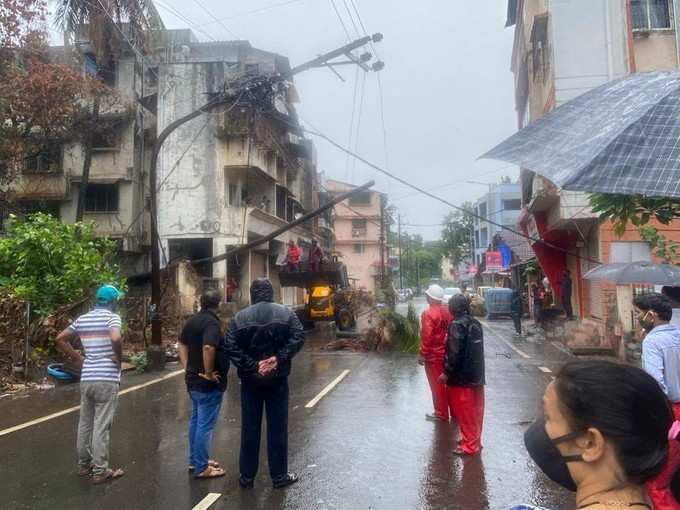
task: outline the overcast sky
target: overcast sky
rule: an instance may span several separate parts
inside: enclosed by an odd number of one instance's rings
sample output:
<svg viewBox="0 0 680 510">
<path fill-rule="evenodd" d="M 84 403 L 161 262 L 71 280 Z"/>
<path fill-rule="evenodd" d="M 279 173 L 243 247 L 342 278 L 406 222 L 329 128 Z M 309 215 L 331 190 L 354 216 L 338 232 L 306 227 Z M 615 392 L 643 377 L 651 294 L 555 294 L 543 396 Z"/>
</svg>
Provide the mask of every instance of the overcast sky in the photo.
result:
<svg viewBox="0 0 680 510">
<path fill-rule="evenodd" d="M 447 0 L 353 0 L 369 33 L 382 32 L 385 40 L 375 46 L 386 67 L 381 73 L 384 96 L 384 113 L 387 136 L 387 156 L 384 149 L 378 83 L 375 73 L 359 74 L 351 144 L 362 156 L 380 165 L 388 165 L 392 172 L 409 181 L 430 188 L 456 204 L 478 198 L 487 190 L 484 185 L 464 184 L 465 179 L 496 183 L 504 174 L 516 178 L 519 171 L 498 161 L 476 161 L 478 156 L 514 132 L 516 125 L 510 64 L 513 31 L 505 28 L 506 1 L 500 0 L 451 1 Z M 247 39 L 253 46 L 284 55 L 295 65 L 347 43 L 347 37 L 329 0 L 162 0 L 155 3 L 168 29 L 192 27 L 200 40 L 209 40 L 208 35 L 218 40 Z M 295 78 L 302 103 L 298 107 L 302 118 L 343 145 L 350 145 L 350 130 L 357 72 L 353 66 L 338 69 L 345 79 L 344 83 L 326 69 L 311 70 Z M 421 195 L 410 195 L 409 189 L 380 176 L 359 162 L 354 163 L 323 140 L 316 140 L 319 168 L 328 177 L 358 184 L 373 178 L 378 182 L 376 189 L 386 192 L 401 213 L 403 224 L 439 224 L 450 208 Z M 356 36 L 354 24 L 361 30 L 350 0 L 334 0 L 352 37 Z M 421 233 L 428 240 L 439 239 L 440 227 L 420 227 L 405 229 Z M 364 80 L 363 109 L 358 123 L 362 84 Z M 166 6 L 179 12 L 185 19 L 172 14 Z M 347 7 L 354 16 L 354 23 L 349 18 Z"/>
</svg>

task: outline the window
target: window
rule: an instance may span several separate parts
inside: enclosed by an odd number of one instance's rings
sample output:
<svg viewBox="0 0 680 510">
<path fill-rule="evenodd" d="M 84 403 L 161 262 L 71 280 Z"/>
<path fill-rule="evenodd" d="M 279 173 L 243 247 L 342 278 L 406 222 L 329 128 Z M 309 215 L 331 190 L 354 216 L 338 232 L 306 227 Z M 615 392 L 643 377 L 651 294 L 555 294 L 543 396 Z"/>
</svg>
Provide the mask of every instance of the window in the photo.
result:
<svg viewBox="0 0 680 510">
<path fill-rule="evenodd" d="M 92 147 L 95 149 L 112 149 L 117 148 L 117 137 L 113 133 L 113 128 L 107 133 L 96 131 L 93 134 Z"/>
<path fill-rule="evenodd" d="M 240 199 L 240 195 L 238 191 L 238 185 L 230 183 L 228 186 L 228 206 L 239 207 L 241 206 Z"/>
<path fill-rule="evenodd" d="M 118 212 L 119 208 L 119 192 L 117 184 L 89 184 L 87 190 L 85 200 L 85 212 Z"/>
<path fill-rule="evenodd" d="M 610 258 L 609 262 L 614 263 L 627 263 L 641 261 L 651 261 L 651 252 L 649 244 L 645 242 L 624 242 L 612 242 L 610 246 Z"/>
<path fill-rule="evenodd" d="M 56 173 L 61 171 L 62 153 L 60 145 L 51 145 L 39 151 L 36 155 L 28 157 L 24 161 L 24 173 Z"/>
<path fill-rule="evenodd" d="M 521 208 L 521 200 L 519 199 L 510 199 L 506 200 L 503 200 L 502 203 L 503 210 L 507 211 L 511 211 L 520 210 Z"/>
<path fill-rule="evenodd" d="M 115 62 L 111 62 L 109 65 L 99 70 L 99 77 L 102 82 L 107 85 L 111 87 L 116 87 L 116 66 Z"/>
<path fill-rule="evenodd" d="M 371 205 L 371 192 L 363 191 L 353 194 L 349 199 L 350 205 Z"/>
<path fill-rule="evenodd" d="M 259 65 L 260 64 L 255 63 L 253 64 L 245 64 L 244 68 L 245 74 L 251 76 L 260 74 Z"/>
<path fill-rule="evenodd" d="M 353 244 L 353 249 L 354 253 L 356 253 L 360 254 L 365 252 L 365 246 L 362 244 L 355 244 L 354 246 Z"/>
<path fill-rule="evenodd" d="M 362 237 L 366 235 L 367 231 L 367 219 L 352 219 L 352 237 Z"/>
<path fill-rule="evenodd" d="M 84 60 L 84 71 L 87 76 L 93 76 L 93 77 L 97 76 L 97 65 L 95 56 L 90 53 L 86 53 Z"/>
<path fill-rule="evenodd" d="M 633 20 L 633 30 L 638 31 L 661 30 L 673 28 L 673 19 L 671 3 L 669 0 L 632 0 L 631 4 Z"/>
</svg>

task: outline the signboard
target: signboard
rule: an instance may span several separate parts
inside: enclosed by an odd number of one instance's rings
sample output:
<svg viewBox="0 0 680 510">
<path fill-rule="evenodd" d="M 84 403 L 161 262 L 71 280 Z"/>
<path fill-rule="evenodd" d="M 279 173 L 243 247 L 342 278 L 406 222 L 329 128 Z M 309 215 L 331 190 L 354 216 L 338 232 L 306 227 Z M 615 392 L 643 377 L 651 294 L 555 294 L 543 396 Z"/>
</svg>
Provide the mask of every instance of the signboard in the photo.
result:
<svg viewBox="0 0 680 510">
<path fill-rule="evenodd" d="M 500 251 L 489 251 L 485 253 L 486 269 L 487 272 L 498 272 L 503 270 L 502 255 Z"/>
</svg>

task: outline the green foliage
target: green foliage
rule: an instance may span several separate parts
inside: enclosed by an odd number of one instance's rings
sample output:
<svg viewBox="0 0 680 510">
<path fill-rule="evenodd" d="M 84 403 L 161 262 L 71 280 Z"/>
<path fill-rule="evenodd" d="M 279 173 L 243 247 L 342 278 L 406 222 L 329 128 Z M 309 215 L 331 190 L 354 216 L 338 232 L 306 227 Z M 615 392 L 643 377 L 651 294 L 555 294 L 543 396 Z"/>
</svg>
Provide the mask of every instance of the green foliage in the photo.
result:
<svg viewBox="0 0 680 510">
<path fill-rule="evenodd" d="M 130 361 L 135 367 L 137 373 L 140 374 L 145 372 L 149 369 L 147 355 L 145 351 L 134 353 L 130 354 Z"/>
<path fill-rule="evenodd" d="M 386 320 L 391 323 L 393 332 L 393 337 L 395 349 L 401 352 L 412 353 L 417 353 L 419 350 L 419 320 L 414 306 L 411 302 L 408 307 L 407 316 L 405 317 L 400 314 L 390 311 L 384 312 Z"/>
<path fill-rule="evenodd" d="M 442 232 L 442 248 L 444 255 L 449 257 L 452 263 L 455 267 L 471 255 L 471 238 L 473 227 L 473 218 L 470 214 L 457 210 L 449 213 L 444 220 L 444 226 Z M 469 203 L 463 203 L 462 208 L 466 210 L 472 210 L 473 206 Z"/>
<path fill-rule="evenodd" d="M 38 213 L 26 219 L 10 218 L 6 237 L 0 238 L 0 290 L 21 299 L 30 301 L 35 312 L 40 315 L 46 315 L 58 307 L 75 302 L 86 296 L 98 285 L 110 283 L 123 288 L 125 283 L 119 276 L 117 267 L 110 262 L 115 250 L 115 241 L 95 238 L 91 224 L 66 224 L 46 214 Z"/>
<path fill-rule="evenodd" d="M 601 220 L 611 220 L 614 225 L 614 233 L 620 237 L 625 231 L 628 222 L 638 227 L 646 225 L 653 218 L 662 224 L 667 225 L 676 218 L 680 218 L 680 200 L 671 199 L 664 197 L 646 197 L 637 195 L 604 194 L 599 193 L 590 195 L 590 202 L 594 212 L 599 213 Z"/>
<path fill-rule="evenodd" d="M 676 242 L 668 240 L 664 235 L 660 234 L 656 228 L 652 226 L 647 225 L 638 228 L 641 238 L 649 243 L 651 248 L 656 256 L 660 258 L 665 262 L 671 264 L 677 264 L 680 260 L 680 254 L 679 252 L 680 244 Z"/>
</svg>

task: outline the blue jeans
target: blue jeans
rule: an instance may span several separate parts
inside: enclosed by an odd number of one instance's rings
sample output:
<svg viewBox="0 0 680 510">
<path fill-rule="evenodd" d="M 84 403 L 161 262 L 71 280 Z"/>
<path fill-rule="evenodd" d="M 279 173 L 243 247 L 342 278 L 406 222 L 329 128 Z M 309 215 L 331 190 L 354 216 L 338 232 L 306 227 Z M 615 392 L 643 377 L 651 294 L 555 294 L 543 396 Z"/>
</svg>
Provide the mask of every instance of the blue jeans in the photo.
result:
<svg viewBox="0 0 680 510">
<path fill-rule="evenodd" d="M 209 450 L 212 439 L 212 432 L 218 416 L 222 402 L 223 394 L 221 390 L 217 389 L 209 392 L 190 391 L 189 393 L 192 403 L 192 412 L 189 427 L 189 464 L 193 466 L 196 474 L 203 472 L 207 468 L 209 457 Z"/>
</svg>

